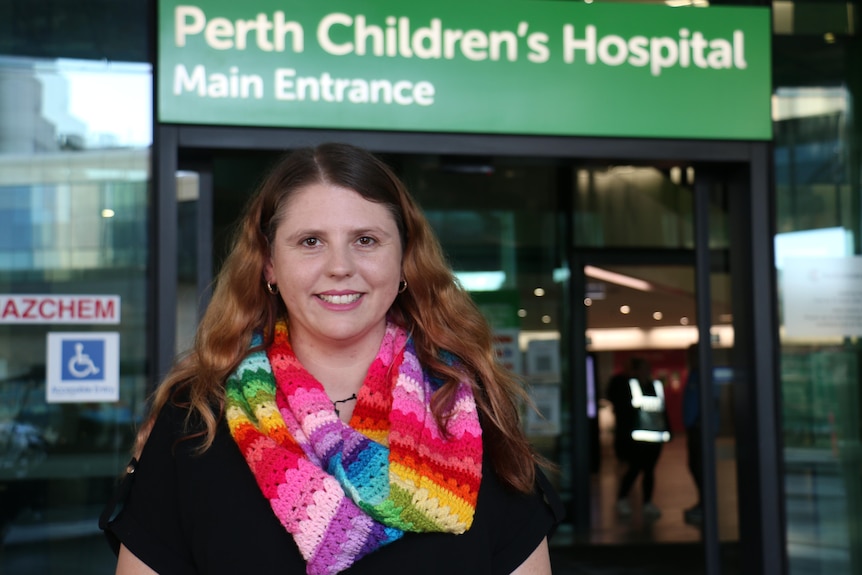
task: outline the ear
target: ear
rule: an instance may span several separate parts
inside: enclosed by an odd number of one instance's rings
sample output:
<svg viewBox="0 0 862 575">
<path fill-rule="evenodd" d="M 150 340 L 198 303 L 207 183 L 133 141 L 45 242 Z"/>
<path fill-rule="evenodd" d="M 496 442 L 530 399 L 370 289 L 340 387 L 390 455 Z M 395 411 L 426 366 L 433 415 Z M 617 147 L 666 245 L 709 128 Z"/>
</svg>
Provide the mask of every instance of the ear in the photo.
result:
<svg viewBox="0 0 862 575">
<path fill-rule="evenodd" d="M 266 282 L 276 284 L 276 279 L 271 257 L 267 256 L 264 264 L 263 271 L 263 275 Z"/>
</svg>

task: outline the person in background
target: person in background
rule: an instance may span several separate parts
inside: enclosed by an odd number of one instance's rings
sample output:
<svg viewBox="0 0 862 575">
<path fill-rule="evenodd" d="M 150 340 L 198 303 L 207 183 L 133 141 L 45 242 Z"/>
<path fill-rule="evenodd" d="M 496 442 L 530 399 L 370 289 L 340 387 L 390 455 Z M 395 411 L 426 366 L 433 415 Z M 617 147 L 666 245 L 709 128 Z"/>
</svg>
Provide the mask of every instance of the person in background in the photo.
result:
<svg viewBox="0 0 862 575">
<path fill-rule="evenodd" d="M 608 382 L 606 395 L 613 408 L 615 422 L 613 432 L 613 445 L 615 455 L 620 462 L 628 462 L 631 456 L 632 442 L 631 431 L 635 424 L 636 411 L 631 404 L 631 393 L 629 383 L 630 379 L 637 376 L 637 369 L 645 360 L 638 357 L 630 357 L 620 372 L 613 375 Z"/>
<path fill-rule="evenodd" d="M 275 166 L 245 210 L 232 251 L 219 274 L 212 300 L 198 328 L 193 349 L 179 359 L 155 395 L 150 416 L 138 436 L 131 465 L 115 501 L 108 504 L 100 522 L 118 554 L 117 574 L 229 574 L 255 572 L 289 574 L 511 573 L 550 574 L 548 537 L 561 517 L 559 500 L 538 466 L 539 460 L 520 429 L 518 403 L 526 398 L 515 378 L 495 360 L 491 330 L 467 292 L 459 286 L 425 217 L 392 171 L 369 152 L 346 144 L 327 144 L 292 152 Z"/>
<path fill-rule="evenodd" d="M 620 516 L 629 516 L 632 512 L 629 496 L 637 477 L 642 475 L 642 513 L 645 518 L 652 519 L 660 517 L 661 511 L 652 501 L 655 483 L 655 469 L 664 444 L 670 437 L 662 384 L 651 377 L 651 366 L 646 359 L 635 357 L 630 360 L 627 380 L 620 376 L 609 384 L 609 399 L 613 403 L 616 418 L 615 441 L 619 443 L 618 453 L 623 453 L 628 466 L 621 479 L 617 494 L 616 509 Z M 641 415 L 641 410 L 652 416 L 652 424 L 646 425 Z"/>
</svg>

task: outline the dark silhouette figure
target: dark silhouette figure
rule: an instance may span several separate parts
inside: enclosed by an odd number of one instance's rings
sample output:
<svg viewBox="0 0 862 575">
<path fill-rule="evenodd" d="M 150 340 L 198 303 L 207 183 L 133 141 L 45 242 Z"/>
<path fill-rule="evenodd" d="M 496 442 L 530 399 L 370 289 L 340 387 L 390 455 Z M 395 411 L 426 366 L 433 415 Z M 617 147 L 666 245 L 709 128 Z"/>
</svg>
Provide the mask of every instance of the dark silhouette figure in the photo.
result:
<svg viewBox="0 0 862 575">
<path fill-rule="evenodd" d="M 637 478 L 642 475 L 643 513 L 646 518 L 658 518 L 662 513 L 652 502 L 655 483 L 655 468 L 661 453 L 663 444 L 670 437 L 666 414 L 663 388 L 660 382 L 651 380 L 651 365 L 644 358 L 632 358 L 627 373 L 617 375 L 609 382 L 608 397 L 614 407 L 616 420 L 614 446 L 619 458 L 629 464 L 621 480 L 617 496 L 617 512 L 624 516 L 631 514 L 632 509 L 628 497 Z"/>
</svg>

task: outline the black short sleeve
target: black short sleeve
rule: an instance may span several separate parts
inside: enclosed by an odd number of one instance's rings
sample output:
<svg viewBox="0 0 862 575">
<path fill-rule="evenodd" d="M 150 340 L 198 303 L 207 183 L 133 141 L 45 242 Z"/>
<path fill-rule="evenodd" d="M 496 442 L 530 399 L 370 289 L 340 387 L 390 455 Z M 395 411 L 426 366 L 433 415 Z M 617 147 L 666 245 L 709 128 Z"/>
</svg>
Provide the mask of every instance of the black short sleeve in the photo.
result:
<svg viewBox="0 0 862 575">
<path fill-rule="evenodd" d="M 553 531 L 562 518 L 562 505 L 553 489 L 541 471 L 537 469 L 537 483 L 533 494 L 528 495 L 506 492 L 504 486 L 499 486 L 503 492 L 499 502 L 492 502 L 495 516 L 500 525 L 507 528 L 498 529 L 495 538 L 493 572 L 509 574 L 528 558 L 545 537 L 550 537 Z"/>
<path fill-rule="evenodd" d="M 115 518 L 103 527 L 116 548 L 120 541 L 138 558 L 162 575 L 175 574 L 179 575 L 194 574 L 195 570 L 183 535 L 182 520 L 182 504 L 178 491 L 176 449 L 188 446 L 176 446 L 176 439 L 181 436 L 182 420 L 178 421 L 178 410 L 165 407 L 158 418 L 139 460 L 130 464 L 134 467 L 124 478 Z"/>
</svg>

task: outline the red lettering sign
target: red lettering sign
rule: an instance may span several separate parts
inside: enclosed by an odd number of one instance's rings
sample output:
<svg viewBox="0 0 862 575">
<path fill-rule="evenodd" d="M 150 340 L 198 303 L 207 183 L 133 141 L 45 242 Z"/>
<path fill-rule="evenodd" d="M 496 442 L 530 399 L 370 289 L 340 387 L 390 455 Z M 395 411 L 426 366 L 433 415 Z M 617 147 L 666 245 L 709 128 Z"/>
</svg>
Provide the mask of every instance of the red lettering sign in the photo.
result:
<svg viewBox="0 0 862 575">
<path fill-rule="evenodd" d="M 112 295 L 44 295 L 0 294 L 0 324 L 19 323 L 44 324 L 118 324 L 120 320 L 120 296 Z"/>
</svg>

